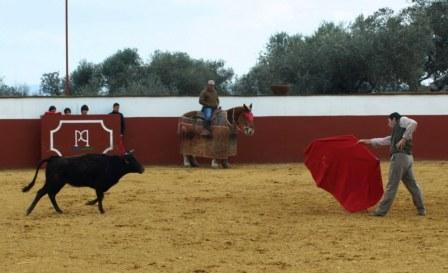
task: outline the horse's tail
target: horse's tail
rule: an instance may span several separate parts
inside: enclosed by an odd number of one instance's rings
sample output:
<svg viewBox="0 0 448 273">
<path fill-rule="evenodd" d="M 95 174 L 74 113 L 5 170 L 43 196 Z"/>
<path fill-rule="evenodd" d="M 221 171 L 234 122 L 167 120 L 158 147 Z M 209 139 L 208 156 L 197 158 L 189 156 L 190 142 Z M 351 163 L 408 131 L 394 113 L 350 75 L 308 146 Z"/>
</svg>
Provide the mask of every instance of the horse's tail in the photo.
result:
<svg viewBox="0 0 448 273">
<path fill-rule="evenodd" d="M 34 185 L 39 171 L 41 166 L 46 162 L 48 162 L 52 157 L 45 159 L 40 161 L 38 164 L 33 180 L 26 186 L 22 188 L 22 192 L 28 192 Z"/>
</svg>

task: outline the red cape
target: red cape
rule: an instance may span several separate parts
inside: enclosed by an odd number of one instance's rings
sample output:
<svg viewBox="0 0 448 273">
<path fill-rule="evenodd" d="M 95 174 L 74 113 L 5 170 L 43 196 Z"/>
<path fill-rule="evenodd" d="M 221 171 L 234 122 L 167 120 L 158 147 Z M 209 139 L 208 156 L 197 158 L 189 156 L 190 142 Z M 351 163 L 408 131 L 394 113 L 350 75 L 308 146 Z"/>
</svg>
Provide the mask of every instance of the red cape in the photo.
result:
<svg viewBox="0 0 448 273">
<path fill-rule="evenodd" d="M 332 194 L 347 211 L 351 212 L 355 212 L 364 210 L 376 204 L 382 196 L 383 190 L 379 159 L 365 147 L 361 144 L 357 143 L 358 139 L 351 135 L 318 139 L 314 141 L 306 148 L 305 155 L 305 164 L 310 171 L 317 185 Z"/>
</svg>

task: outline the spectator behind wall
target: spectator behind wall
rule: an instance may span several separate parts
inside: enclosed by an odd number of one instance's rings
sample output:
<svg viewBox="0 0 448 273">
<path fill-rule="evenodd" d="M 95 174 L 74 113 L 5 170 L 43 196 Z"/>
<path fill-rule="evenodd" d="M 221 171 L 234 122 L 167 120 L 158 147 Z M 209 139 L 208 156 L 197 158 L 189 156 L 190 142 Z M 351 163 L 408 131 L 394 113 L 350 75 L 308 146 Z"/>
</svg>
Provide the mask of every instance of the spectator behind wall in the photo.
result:
<svg viewBox="0 0 448 273">
<path fill-rule="evenodd" d="M 89 107 L 86 105 L 82 105 L 81 110 L 81 115 L 87 115 L 89 110 Z"/>
<path fill-rule="evenodd" d="M 124 135 L 125 129 L 125 122 L 123 114 L 120 111 L 120 107 L 119 103 L 114 103 L 113 106 L 113 111 L 108 114 L 115 114 L 120 116 L 120 131 L 121 135 Z"/>
<path fill-rule="evenodd" d="M 64 109 L 64 115 L 71 115 L 71 109 L 67 107 Z"/>
<path fill-rule="evenodd" d="M 125 126 L 125 122 L 123 114 L 120 111 L 120 107 L 119 103 L 114 103 L 113 106 L 113 110 L 109 114 L 115 115 L 119 115 L 120 119 L 120 136 L 118 146 L 119 151 L 122 155 L 126 153 L 126 149 L 124 145 L 124 140 Z"/>
<path fill-rule="evenodd" d="M 48 111 L 43 114 L 46 115 L 61 115 L 61 113 L 56 111 L 57 110 L 55 106 L 53 105 L 51 105 L 48 110 Z"/>
</svg>

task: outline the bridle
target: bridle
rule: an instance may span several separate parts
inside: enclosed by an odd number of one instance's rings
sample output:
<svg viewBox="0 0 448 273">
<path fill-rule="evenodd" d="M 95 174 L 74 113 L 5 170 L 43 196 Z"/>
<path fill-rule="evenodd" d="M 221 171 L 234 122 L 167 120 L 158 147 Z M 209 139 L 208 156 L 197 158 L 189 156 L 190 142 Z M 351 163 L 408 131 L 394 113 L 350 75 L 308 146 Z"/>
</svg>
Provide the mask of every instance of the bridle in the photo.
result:
<svg viewBox="0 0 448 273">
<path fill-rule="evenodd" d="M 243 114 L 247 114 L 243 111 L 241 111 L 239 112 L 237 117 L 235 117 L 235 109 L 237 108 L 232 108 L 232 121 L 231 126 L 238 131 L 241 132 L 242 130 L 241 126 L 243 125 L 238 122 L 238 121 L 242 113 Z M 252 119 L 253 121 L 253 115 L 248 115 L 247 119 L 250 120 Z M 248 112 L 246 113 L 251 114 L 251 112 Z"/>
</svg>

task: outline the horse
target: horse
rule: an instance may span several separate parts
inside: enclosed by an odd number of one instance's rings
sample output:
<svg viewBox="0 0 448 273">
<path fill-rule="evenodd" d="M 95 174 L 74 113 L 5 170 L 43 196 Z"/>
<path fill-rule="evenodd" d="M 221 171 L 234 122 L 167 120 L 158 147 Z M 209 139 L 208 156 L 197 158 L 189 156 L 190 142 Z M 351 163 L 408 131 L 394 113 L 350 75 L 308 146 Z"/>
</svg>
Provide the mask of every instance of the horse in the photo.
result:
<svg viewBox="0 0 448 273">
<path fill-rule="evenodd" d="M 180 144 L 180 152 L 183 156 L 184 162 L 184 166 L 189 167 L 199 167 L 196 157 L 212 158 L 212 167 L 218 167 L 220 163 L 223 168 L 229 168 L 228 157 L 237 155 L 237 136 L 239 132 L 243 132 L 246 136 L 253 136 L 255 132 L 254 121 L 254 117 L 252 113 L 252 103 L 248 106 L 244 105 L 225 110 L 217 109 L 213 115 L 211 128 L 212 132 L 212 136 L 206 136 L 203 132 L 205 131 L 203 124 L 204 119 L 201 111 L 193 111 L 183 114 L 180 118 L 178 124 L 178 133 L 181 139 Z"/>
</svg>

